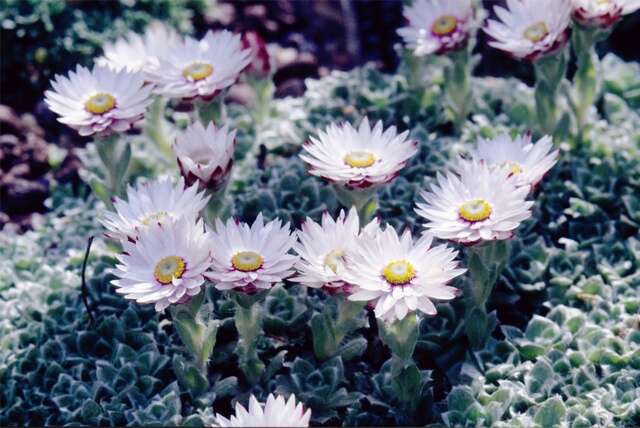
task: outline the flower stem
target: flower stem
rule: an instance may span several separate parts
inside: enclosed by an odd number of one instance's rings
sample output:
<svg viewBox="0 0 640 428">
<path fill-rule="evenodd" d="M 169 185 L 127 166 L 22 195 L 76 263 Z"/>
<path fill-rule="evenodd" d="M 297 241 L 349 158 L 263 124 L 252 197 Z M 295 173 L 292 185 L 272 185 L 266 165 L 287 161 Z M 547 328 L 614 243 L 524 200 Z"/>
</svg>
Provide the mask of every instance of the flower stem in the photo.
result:
<svg viewBox="0 0 640 428">
<path fill-rule="evenodd" d="M 486 304 L 501 273 L 505 266 L 509 256 L 509 242 L 505 240 L 493 241 L 469 248 L 466 254 L 466 263 L 470 276 L 469 280 L 465 282 L 464 289 L 465 317 L 465 331 L 472 346 L 476 349 L 483 348 L 490 335 L 489 320 L 486 308 Z"/>
<path fill-rule="evenodd" d="M 236 350 L 239 360 L 239 364 L 248 382 L 253 385 L 259 382 L 265 367 L 264 363 L 260 359 L 257 350 L 257 341 L 262 332 L 262 328 L 263 312 L 262 303 L 265 293 L 260 293 L 252 296 L 244 295 L 240 293 L 234 293 L 234 298 L 236 305 L 234 319 L 239 338 Z"/>
<path fill-rule="evenodd" d="M 207 101 L 198 100 L 195 105 L 198 117 L 203 126 L 206 128 L 211 121 L 216 125 L 225 123 L 227 118 L 226 106 L 224 102 L 224 93 L 220 93 L 212 100 L 207 102 Z"/>
<path fill-rule="evenodd" d="M 117 134 L 111 134 L 111 135 L 95 140 L 95 143 L 98 153 L 104 167 L 104 181 L 92 180 L 90 184 L 95 194 L 107 204 L 111 210 L 113 207 L 113 197 L 122 195 L 127 172 L 131 158 L 131 147 L 127 142 L 122 149 L 118 149 L 119 143 Z"/>
<path fill-rule="evenodd" d="M 536 81 L 534 93 L 536 104 L 536 113 L 540 132 L 545 135 L 549 135 L 553 136 L 556 132 L 559 119 L 558 102 L 558 93 L 560 84 L 566 74 L 568 53 L 565 48 L 558 53 L 541 58 L 534 62 L 534 66 Z"/>
<path fill-rule="evenodd" d="M 444 78 L 444 88 L 446 101 L 452 113 L 455 132 L 459 134 L 472 107 L 471 86 L 471 58 L 470 45 L 456 51 L 451 52 L 448 56 L 452 63 L 445 71 Z"/>
<path fill-rule="evenodd" d="M 154 100 L 150 107 L 145 119 L 144 133 L 152 140 L 163 154 L 168 160 L 173 160 L 173 154 L 170 142 L 166 138 L 167 133 L 164 115 L 167 102 L 163 97 L 157 96 Z"/>
<path fill-rule="evenodd" d="M 355 206 L 359 216 L 361 226 L 364 226 L 372 220 L 375 215 L 377 207 L 376 197 L 375 196 L 376 188 L 372 187 L 364 189 L 349 189 L 340 185 L 335 185 L 334 189 L 338 200 L 345 208 L 349 208 Z"/>
</svg>

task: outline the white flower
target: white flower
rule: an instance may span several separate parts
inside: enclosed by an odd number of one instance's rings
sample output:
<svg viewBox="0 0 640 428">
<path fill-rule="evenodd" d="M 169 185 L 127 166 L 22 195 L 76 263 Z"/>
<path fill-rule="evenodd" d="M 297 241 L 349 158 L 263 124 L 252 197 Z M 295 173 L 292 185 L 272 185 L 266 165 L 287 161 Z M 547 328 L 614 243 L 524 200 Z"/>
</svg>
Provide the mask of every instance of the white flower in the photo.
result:
<svg viewBox="0 0 640 428">
<path fill-rule="evenodd" d="M 195 223 L 191 219 L 183 218 L 174 222 L 156 223 L 140 231 L 136 242 L 123 241 L 123 254 L 116 256 L 119 262 L 114 270 L 114 274 L 119 278 L 111 282 L 117 287 L 116 291 L 139 303 L 155 303 L 155 309 L 159 312 L 163 311 L 171 304 L 182 303 L 198 293 L 205 280 L 203 273 L 209 268 L 211 261 L 211 240 L 208 233 L 205 233 L 202 221 Z"/>
<path fill-rule="evenodd" d="M 572 15 L 575 20 L 583 25 L 593 27 L 609 27 L 619 20 L 622 15 L 630 14 L 640 8 L 640 0 L 572 0 Z"/>
<path fill-rule="evenodd" d="M 294 249 L 301 258 L 296 264 L 298 275 L 290 280 L 314 288 L 326 287 L 330 289 L 339 290 L 347 285 L 342 278 L 345 267 L 345 258 L 348 251 L 355 245 L 360 233 L 359 220 L 356 208 L 351 208 L 347 216 L 342 210 L 335 221 L 326 211 L 323 215 L 321 225 L 308 218 L 302 225 L 298 235 L 299 242 L 295 244 Z"/>
<path fill-rule="evenodd" d="M 399 35 L 403 37 L 404 41 L 408 48 L 413 50 L 416 55 L 441 54 L 460 49 L 465 46 L 469 37 L 474 13 L 474 9 L 470 0 L 416 0 L 412 5 L 404 8 L 404 15 L 408 22 L 408 26 L 402 28 L 397 31 Z"/>
<path fill-rule="evenodd" d="M 553 143 L 551 137 L 547 136 L 543 137 L 534 144 L 531 143 L 531 133 L 513 139 L 507 134 L 503 134 L 493 139 L 479 139 L 477 149 L 472 152 L 472 159 L 477 161 L 484 162 L 491 168 L 505 168 L 509 174 L 515 176 L 518 186 L 527 185 L 535 186 L 554 165 L 557 161 L 559 151 L 553 149 Z M 460 165 L 464 168 L 469 163 L 463 160 Z"/>
<path fill-rule="evenodd" d="M 483 240 L 500 240 L 510 238 L 520 223 L 532 215 L 531 210 L 533 202 L 525 200 L 531 188 L 527 185 L 518 187 L 515 177 L 510 175 L 505 169 L 492 169 L 486 164 L 474 161 L 468 163 L 458 176 L 450 171 L 447 176 L 437 175 L 437 184 L 431 185 L 431 192 L 422 192 L 421 196 L 426 202 L 417 204 L 417 213 L 428 221 L 424 226 L 436 237 L 466 243 L 473 243 Z"/>
<path fill-rule="evenodd" d="M 190 126 L 176 137 L 173 149 L 180 170 L 188 185 L 200 182 L 203 188 L 217 191 L 225 185 L 232 167 L 235 144 L 236 130 L 230 131 L 227 125 L 221 128 L 216 128 L 212 121 L 206 129 L 199 121 Z"/>
<path fill-rule="evenodd" d="M 465 269 L 458 269 L 455 259 L 457 252 L 443 245 L 431 248 L 432 237 L 426 234 L 415 243 L 409 230 L 405 231 L 400 238 L 392 227 L 387 225 L 386 229 L 360 241 L 353 251 L 348 254 L 348 262 L 344 278 L 357 288 L 349 297 L 350 300 L 375 302 L 375 316 L 388 321 L 402 320 L 408 312 L 418 310 L 430 315 L 437 314 L 432 299 L 451 300 L 459 294 L 457 289 L 446 285 L 449 281 L 465 272 Z"/>
<path fill-rule="evenodd" d="M 128 72 L 124 70 L 116 71 L 105 67 L 95 66 L 92 70 L 78 65 L 75 72 L 71 71 L 68 78 L 57 74 L 51 82 L 53 89 L 45 92 L 45 101 L 51 110 L 60 116 L 58 120 L 76 130 L 83 136 L 95 134 L 107 134 L 111 132 L 122 132 L 128 130 L 134 123 L 143 117 L 147 106 L 151 103 L 151 87 L 144 84 L 144 76 L 139 73 Z"/>
<path fill-rule="evenodd" d="M 218 32 L 209 31 L 201 41 L 188 37 L 161 59 L 159 67 L 151 73 L 150 80 L 156 84 L 156 93 L 170 97 L 190 99 L 198 97 L 208 99 L 212 98 L 219 92 L 232 85 L 236 80 L 241 71 L 248 65 L 251 59 L 251 51 L 247 49 L 243 50 L 240 36 L 225 30 Z"/>
<path fill-rule="evenodd" d="M 317 139 L 313 137 L 304 146 L 305 153 L 299 156 L 310 165 L 310 173 L 330 181 L 338 183 L 350 188 L 365 188 L 387 182 L 393 179 L 417 151 L 417 142 L 407 140 L 408 130 L 398 135 L 394 125 L 383 132 L 382 122 L 378 121 L 372 129 L 369 124 L 368 118 L 365 117 L 357 130 L 349 122 L 342 125 L 331 124 L 324 131 L 319 131 Z"/>
<path fill-rule="evenodd" d="M 115 198 L 114 203 L 115 212 L 106 211 L 101 221 L 108 231 L 106 235 L 113 239 L 124 241 L 129 240 L 135 240 L 139 233 L 150 225 L 158 223 L 162 224 L 182 218 L 187 218 L 195 221 L 201 211 L 206 205 L 209 198 L 205 196 L 204 192 L 199 193 L 197 184 L 186 188 L 182 178 L 175 184 L 166 178 L 149 183 L 141 185 L 136 188 L 128 186 L 127 191 L 127 200 Z"/>
<path fill-rule="evenodd" d="M 235 414 L 228 419 L 218 414 L 216 416 L 216 426 L 221 427 L 308 427 L 311 414 L 311 409 L 304 410 L 302 403 L 296 403 L 295 397 L 292 393 L 286 403 L 282 395 L 276 397 L 270 393 L 264 406 L 258 402 L 256 398 L 252 395 L 250 396 L 248 410 L 244 408 L 241 404 L 237 402 L 235 408 Z"/>
<path fill-rule="evenodd" d="M 507 0 L 507 9 L 495 5 L 494 10 L 497 16 L 502 21 L 490 20 L 484 30 L 494 40 L 489 42 L 491 46 L 504 51 L 518 58 L 524 59 L 535 60 L 542 56 L 556 51 L 563 47 L 568 39 L 570 31 L 570 21 L 571 5 L 570 0 Z"/>
<path fill-rule="evenodd" d="M 131 71 L 148 72 L 158 68 L 159 64 L 159 59 L 167 55 L 180 41 L 180 37 L 175 30 L 159 22 L 154 22 L 147 29 L 143 35 L 131 32 L 112 43 L 108 43 L 103 46 L 104 55 L 96 60 L 97 65 L 110 67 L 117 70 L 125 69 Z"/>
<path fill-rule="evenodd" d="M 244 292 L 251 293 L 261 289 L 268 289 L 274 284 L 289 276 L 293 273 L 292 266 L 297 260 L 296 256 L 288 254 L 296 239 L 295 235 L 291 234 L 288 223 L 283 226 L 280 220 L 271 221 L 265 225 L 261 212 L 250 227 L 247 223 L 239 223 L 230 218 L 225 224 L 217 218 L 213 236 L 216 243 L 211 271 L 207 272 L 207 276 L 220 290 L 237 289 Z"/>
</svg>

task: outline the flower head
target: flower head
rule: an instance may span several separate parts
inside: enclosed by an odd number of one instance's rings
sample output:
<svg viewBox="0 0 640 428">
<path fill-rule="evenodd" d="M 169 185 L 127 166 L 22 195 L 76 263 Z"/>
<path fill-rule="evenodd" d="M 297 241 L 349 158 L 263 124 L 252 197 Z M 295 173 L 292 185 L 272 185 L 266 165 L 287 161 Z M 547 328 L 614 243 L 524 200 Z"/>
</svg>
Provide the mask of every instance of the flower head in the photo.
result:
<svg viewBox="0 0 640 428">
<path fill-rule="evenodd" d="M 110 67 L 117 70 L 125 69 L 131 71 L 149 72 L 158 68 L 159 64 L 159 59 L 168 54 L 180 41 L 180 37 L 175 30 L 159 22 L 154 22 L 149 26 L 144 34 L 140 35 L 134 32 L 130 32 L 125 36 L 116 40 L 115 42 L 105 44 L 103 48 L 104 55 L 96 60 L 97 65 Z"/>
<path fill-rule="evenodd" d="M 128 130 L 133 124 L 144 116 L 145 110 L 152 100 L 150 96 L 152 88 L 144 83 L 143 74 L 130 72 L 124 70 L 116 71 L 105 67 L 95 66 L 92 70 L 78 65 L 76 70 L 69 73 L 68 78 L 57 74 L 51 82 L 53 89 L 45 92 L 45 101 L 51 110 L 60 116 L 58 120 L 76 130 L 83 136 L 95 134 L 108 134 L 112 132 L 122 132 Z"/>
<path fill-rule="evenodd" d="M 331 124 L 324 132 L 320 131 L 317 138 L 311 137 L 310 142 L 304 145 L 305 152 L 299 156 L 310 166 L 310 173 L 349 188 L 365 188 L 391 181 L 405 165 L 408 160 L 417 152 L 417 142 L 407 140 L 408 131 L 398 134 L 393 126 L 384 131 L 382 122 L 378 121 L 372 129 L 368 120 L 365 116 L 357 130 L 349 123 L 342 125 Z"/>
<path fill-rule="evenodd" d="M 535 186 L 554 165 L 557 161 L 559 151 L 553 149 L 552 137 L 546 136 L 538 140 L 535 144 L 531 143 L 531 134 L 529 133 L 513 139 L 507 134 L 503 134 L 493 139 L 479 139 L 476 151 L 472 151 L 472 159 L 477 161 L 486 163 L 490 168 L 502 168 L 515 177 L 518 186 L 528 185 Z M 470 163 L 463 160 L 461 164 L 463 168 Z"/>
<path fill-rule="evenodd" d="M 569 37 L 571 5 L 570 0 L 507 0 L 507 9 L 495 5 L 494 10 L 500 21 L 489 19 L 484 31 L 495 40 L 488 42 L 491 46 L 504 51 L 520 59 L 534 60 L 558 50 L 565 45 Z"/>
<path fill-rule="evenodd" d="M 283 226 L 280 220 L 271 221 L 265 225 L 261 212 L 251 226 L 245 223 L 239 223 L 230 218 L 225 224 L 217 218 L 213 238 L 216 243 L 211 271 L 207 272 L 207 277 L 221 290 L 234 289 L 248 293 L 252 293 L 261 289 L 269 289 L 272 285 L 293 274 L 292 266 L 298 258 L 288 253 L 297 238 L 289 231 L 289 223 Z"/>
<path fill-rule="evenodd" d="M 308 427 L 311 414 L 311 409 L 304 410 L 302 403 L 296 403 L 295 395 L 291 394 L 286 402 L 283 396 L 275 396 L 270 393 L 264 406 L 252 395 L 250 396 L 248 410 L 239 403 L 236 403 L 235 410 L 235 414 L 228 419 L 220 415 L 216 415 L 216 426 L 221 427 Z"/>
<path fill-rule="evenodd" d="M 209 31 L 201 41 L 187 37 L 159 61 L 159 67 L 151 73 L 150 79 L 156 86 L 156 92 L 169 97 L 191 99 L 199 97 L 209 99 L 233 84 L 242 70 L 249 64 L 251 55 L 250 50 L 243 50 L 240 36 L 225 30 L 218 32 Z"/>
<path fill-rule="evenodd" d="M 245 71 L 257 77 L 268 77 L 272 70 L 271 58 L 268 51 L 267 46 L 263 38 L 256 31 L 249 31 L 242 34 L 242 47 L 251 51 L 251 62 Z"/>
<path fill-rule="evenodd" d="M 399 29 L 398 34 L 403 37 L 405 43 L 416 55 L 437 54 L 442 54 L 459 49 L 465 46 L 470 35 L 471 26 L 474 14 L 474 9 L 470 0 L 416 0 L 412 5 L 404 8 L 404 15 L 408 22 L 408 26 Z"/>
<path fill-rule="evenodd" d="M 348 298 L 352 301 L 372 301 L 375 305 L 375 316 L 388 321 L 403 319 L 409 311 L 418 310 L 431 315 L 437 312 L 431 299 L 450 300 L 457 296 L 458 290 L 445 284 L 466 271 L 458 268 L 455 259 L 457 252 L 443 245 L 431 247 L 432 237 L 426 234 L 415 243 L 408 229 L 400 237 L 393 228 L 389 227 L 362 239 L 356 247 L 347 256 L 349 261 L 343 277 L 357 288 Z"/>
<path fill-rule="evenodd" d="M 296 264 L 298 274 L 290 280 L 314 288 L 326 287 L 328 289 L 338 290 L 343 289 L 347 285 L 342 278 L 346 261 L 346 255 L 356 244 L 360 234 L 359 220 L 356 208 L 352 208 L 346 217 L 343 210 L 335 221 L 326 211 L 323 215 L 321 225 L 308 218 L 302 225 L 298 235 L 299 241 L 295 244 L 294 249 L 301 258 Z"/>
<path fill-rule="evenodd" d="M 180 170 L 188 185 L 199 182 L 203 188 L 215 191 L 223 187 L 227 182 L 232 165 L 235 146 L 235 140 L 236 130 L 230 131 L 227 125 L 221 128 L 216 128 L 212 122 L 205 128 L 199 121 L 188 127 L 185 131 L 178 135 L 173 146 L 173 150 Z"/>
<path fill-rule="evenodd" d="M 184 302 L 198 293 L 205 280 L 203 274 L 209 268 L 211 261 L 211 241 L 201 220 L 196 224 L 190 219 L 182 218 L 173 222 L 155 223 L 140 231 L 136 242 L 128 241 L 123 242 L 123 254 L 116 256 L 119 262 L 113 272 L 119 278 L 111 282 L 117 287 L 116 291 L 139 303 L 155 303 L 155 309 L 159 312 L 164 311 L 169 305 Z"/>
<path fill-rule="evenodd" d="M 531 188 L 527 185 L 517 186 L 516 178 L 504 169 L 493 169 L 484 163 L 471 160 L 461 171 L 459 176 L 451 172 L 444 176 L 438 173 L 437 184 L 431 185 L 431 192 L 422 192 L 421 195 L 426 203 L 417 203 L 417 213 L 428 221 L 424 226 L 436 237 L 466 243 L 473 243 L 483 240 L 498 240 L 510 238 L 520 223 L 532 215 L 531 210 L 533 202 L 525 200 Z"/>
<path fill-rule="evenodd" d="M 203 192 L 198 193 L 198 186 L 185 187 L 184 180 L 180 179 L 176 184 L 166 178 L 142 185 L 135 188 L 129 186 L 127 190 L 127 200 L 115 198 L 114 203 L 115 212 L 105 212 L 101 222 L 108 229 L 107 236 L 123 241 L 135 240 L 140 232 L 154 224 L 164 224 L 182 218 L 186 218 L 194 221 L 199 216 L 199 212 L 206 206 L 208 199 Z"/>
<path fill-rule="evenodd" d="M 605 28 L 610 27 L 619 20 L 621 16 L 631 13 L 640 8 L 640 0 L 572 0 L 572 15 L 575 20 L 582 25 L 590 27 L 600 27 Z"/>
</svg>

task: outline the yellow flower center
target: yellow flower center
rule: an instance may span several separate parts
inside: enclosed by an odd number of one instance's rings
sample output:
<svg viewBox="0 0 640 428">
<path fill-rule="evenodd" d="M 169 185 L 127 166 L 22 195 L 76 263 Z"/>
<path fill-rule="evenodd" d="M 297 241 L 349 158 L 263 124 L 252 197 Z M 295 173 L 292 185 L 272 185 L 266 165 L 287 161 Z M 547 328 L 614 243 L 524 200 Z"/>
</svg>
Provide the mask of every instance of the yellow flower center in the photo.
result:
<svg viewBox="0 0 640 428">
<path fill-rule="evenodd" d="M 524 31 L 523 36 L 530 41 L 534 43 L 538 42 L 548 35 L 549 31 L 546 23 L 541 21 L 528 27 Z"/>
<path fill-rule="evenodd" d="M 143 225 L 147 226 L 151 224 L 153 222 L 160 223 L 164 220 L 169 217 L 169 213 L 165 211 L 161 211 L 154 213 L 147 216 L 141 219 L 140 221 Z"/>
<path fill-rule="evenodd" d="M 234 268 L 240 271 L 245 272 L 249 272 L 258 270 L 263 264 L 264 260 L 262 256 L 256 252 L 250 251 L 242 251 L 237 253 L 232 257 L 231 262 Z"/>
<path fill-rule="evenodd" d="M 352 151 L 345 156 L 344 159 L 345 164 L 351 167 L 356 168 L 365 168 L 370 166 L 374 164 L 376 160 L 375 154 L 365 151 Z"/>
<path fill-rule="evenodd" d="M 96 114 L 102 114 L 107 112 L 115 108 L 116 104 L 116 100 L 111 94 L 105 93 L 97 93 L 89 98 L 85 103 L 85 109 L 90 112 Z"/>
<path fill-rule="evenodd" d="M 403 285 L 409 283 L 415 276 L 415 270 L 412 264 L 405 260 L 403 259 L 389 262 L 385 267 L 383 271 L 383 275 L 387 282 L 393 285 Z"/>
<path fill-rule="evenodd" d="M 449 15 L 442 15 L 433 22 L 431 29 L 432 33 L 438 36 L 445 36 L 450 34 L 454 32 L 458 24 L 458 20 L 455 16 Z"/>
<path fill-rule="evenodd" d="M 523 172 L 523 167 L 522 169 L 521 165 L 516 162 L 515 162 L 505 161 L 502 166 L 507 169 L 510 173 L 510 175 L 517 175 Z"/>
<path fill-rule="evenodd" d="M 178 256 L 168 256 L 161 259 L 156 265 L 154 271 L 154 278 L 160 283 L 166 285 L 171 283 L 173 279 L 181 278 L 186 269 L 186 263 L 184 259 Z"/>
<path fill-rule="evenodd" d="M 213 67 L 209 63 L 201 62 L 194 62 L 183 69 L 182 76 L 190 80 L 196 81 L 204 79 L 211 75 L 213 72 Z"/>
<path fill-rule="evenodd" d="M 342 264 L 345 253 L 342 249 L 335 249 L 330 252 L 325 256 L 324 261 L 324 266 L 332 270 L 336 275 L 338 266 Z"/>
<path fill-rule="evenodd" d="M 595 2 L 599 5 L 609 5 L 611 2 L 611 0 L 598 0 Z"/>
<path fill-rule="evenodd" d="M 476 222 L 485 220 L 491 216 L 492 209 L 488 201 L 484 199 L 474 199 L 465 202 L 460 206 L 459 210 L 459 214 L 461 218 L 467 221 L 472 222 Z"/>
</svg>

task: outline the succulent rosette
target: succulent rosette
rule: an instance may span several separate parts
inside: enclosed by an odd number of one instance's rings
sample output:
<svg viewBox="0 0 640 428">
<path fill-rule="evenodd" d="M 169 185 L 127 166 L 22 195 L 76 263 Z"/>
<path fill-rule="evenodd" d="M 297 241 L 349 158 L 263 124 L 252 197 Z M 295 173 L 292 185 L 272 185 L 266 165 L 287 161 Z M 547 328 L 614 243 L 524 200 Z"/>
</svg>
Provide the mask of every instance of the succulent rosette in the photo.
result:
<svg viewBox="0 0 640 428">
<path fill-rule="evenodd" d="M 159 65 L 159 59 L 165 56 L 180 43 L 181 38 L 175 30 L 159 22 L 153 22 L 147 29 L 143 35 L 133 32 L 131 32 L 111 43 L 106 43 L 103 47 L 103 56 L 99 57 L 95 62 L 99 65 L 109 67 L 118 70 L 125 69 L 131 71 L 147 72 L 157 69 Z"/>
<path fill-rule="evenodd" d="M 222 427 L 308 427 L 311 414 L 310 408 L 305 411 L 302 403 L 298 402 L 292 393 L 287 401 L 280 395 L 269 394 L 266 403 L 262 404 L 258 402 L 255 396 L 251 395 L 249 399 L 249 404 L 247 409 L 236 401 L 235 410 L 235 414 L 227 418 L 220 415 L 216 415 L 216 424 L 213 426 Z"/>
<path fill-rule="evenodd" d="M 319 131 L 317 138 L 313 137 L 303 146 L 304 152 L 299 156 L 309 165 L 310 173 L 350 189 L 365 189 L 391 181 L 406 164 L 409 159 L 417 152 L 417 142 L 408 140 L 408 131 L 398 134 L 394 125 L 384 130 L 381 120 L 371 127 L 366 116 L 356 130 L 350 123 L 328 125 L 325 131 Z"/>
<path fill-rule="evenodd" d="M 178 135 L 172 147 L 181 173 L 188 185 L 199 183 L 201 187 L 209 190 L 216 191 L 224 187 L 228 180 L 232 168 L 236 134 L 236 130 L 229 130 L 228 125 L 217 127 L 212 122 L 205 128 L 200 122 L 196 122 Z"/>
<path fill-rule="evenodd" d="M 128 186 L 126 200 L 116 197 L 113 203 L 115 211 L 105 211 L 102 219 L 100 220 L 107 230 L 106 235 L 111 238 L 122 241 L 135 240 L 141 231 L 154 224 L 163 224 L 184 218 L 194 221 L 198 218 L 200 212 L 206 205 L 209 198 L 205 196 L 204 192 L 199 193 L 197 184 L 189 187 L 185 186 L 183 178 L 175 182 L 165 178 L 148 183 L 142 184 L 136 187 Z"/>
<path fill-rule="evenodd" d="M 485 163 L 491 168 L 498 168 L 505 169 L 509 175 L 514 175 L 518 186 L 536 186 L 544 176 L 557 162 L 559 150 L 553 148 L 553 142 L 550 136 L 545 136 L 532 144 L 530 132 L 515 138 L 511 138 L 508 134 L 502 134 L 492 139 L 479 139 L 475 150 L 471 152 L 471 159 Z M 463 159 L 461 165 L 462 169 L 470 163 Z"/>
<path fill-rule="evenodd" d="M 277 283 L 293 274 L 292 268 L 298 257 L 288 253 L 297 239 L 295 235 L 291 233 L 288 223 L 283 226 L 281 220 L 275 220 L 265 223 L 261 212 L 251 226 L 245 223 L 240 223 L 230 218 L 224 223 L 218 218 L 215 222 L 215 230 L 212 235 L 212 239 L 216 242 L 211 270 L 207 274 L 208 279 L 215 283 L 216 288 L 223 290 L 228 290 L 232 289 L 251 294 L 263 289 L 268 289 Z"/>
<path fill-rule="evenodd" d="M 506 0 L 507 8 L 495 6 L 494 11 L 499 20 L 489 19 L 484 31 L 493 39 L 488 43 L 493 47 L 504 51 L 517 58 L 534 61 L 543 56 L 554 53 L 563 47 L 569 38 L 571 27 L 571 0 Z"/>
<path fill-rule="evenodd" d="M 393 227 L 388 227 L 361 239 L 356 247 L 347 254 L 348 262 L 343 278 L 355 286 L 355 290 L 349 295 L 349 300 L 360 301 L 370 301 L 375 307 L 374 312 L 377 317 L 386 321 L 402 320 L 409 312 L 419 311 L 431 315 L 437 314 L 433 300 L 451 300 L 459 294 L 457 289 L 448 285 L 449 281 L 465 272 L 465 269 L 460 269 L 456 260 L 457 252 L 444 245 L 432 247 L 432 236 L 425 234 L 415 242 L 407 229 L 400 237 Z"/>
<path fill-rule="evenodd" d="M 589 27 L 609 28 L 619 20 L 624 15 L 632 13 L 640 8 L 640 0 L 572 0 L 572 16 L 576 22 L 584 26 Z"/>
<path fill-rule="evenodd" d="M 501 240 L 510 238 L 521 223 L 532 215 L 531 208 L 534 202 L 525 200 L 530 191 L 530 185 L 519 186 L 516 178 L 508 170 L 491 168 L 483 162 L 471 161 L 462 168 L 459 175 L 451 171 L 445 176 L 438 173 L 436 183 L 431 185 L 431 191 L 420 193 L 425 202 L 417 204 L 417 214 L 426 219 L 425 228 L 436 237 L 468 244 L 484 241 Z"/>
<path fill-rule="evenodd" d="M 58 75 L 51 81 L 52 89 L 45 92 L 45 101 L 51 110 L 59 116 L 58 121 L 76 130 L 81 136 L 98 135 L 105 135 L 115 132 L 124 132 L 131 128 L 133 124 L 143 118 L 147 107 L 152 101 L 151 95 L 152 87 L 145 84 L 145 78 L 141 73 L 122 70 L 117 71 L 106 67 L 96 66 L 90 69 L 78 65 L 75 71 L 70 71 L 68 77 Z"/>
<path fill-rule="evenodd" d="M 404 8 L 404 17 L 408 21 L 408 25 L 398 30 L 398 34 L 403 38 L 405 44 L 418 56 L 430 54 L 442 54 L 460 49 L 465 46 L 469 38 L 474 17 L 474 8 L 470 0 L 416 0 L 412 5 Z"/>
<path fill-rule="evenodd" d="M 211 99 L 221 91 L 232 85 L 237 79 L 240 73 L 251 61 L 251 50 L 243 49 L 240 36 L 224 30 L 218 32 L 208 31 L 202 40 L 198 40 L 188 37 L 178 44 L 159 60 L 159 67 L 150 74 L 150 79 L 156 86 L 156 93 L 172 98 L 193 99 L 198 98 Z"/>
<path fill-rule="evenodd" d="M 125 298 L 144 304 L 154 303 L 156 311 L 161 312 L 172 304 L 183 303 L 189 300 L 191 296 L 197 295 L 205 281 L 204 272 L 210 267 L 212 252 L 211 246 L 212 242 L 201 221 L 196 223 L 186 217 L 176 221 L 155 223 L 140 231 L 137 241 L 123 241 L 123 254 L 116 256 L 118 260 L 114 273 L 118 278 L 112 281 L 118 293 L 124 294 Z"/>
</svg>

